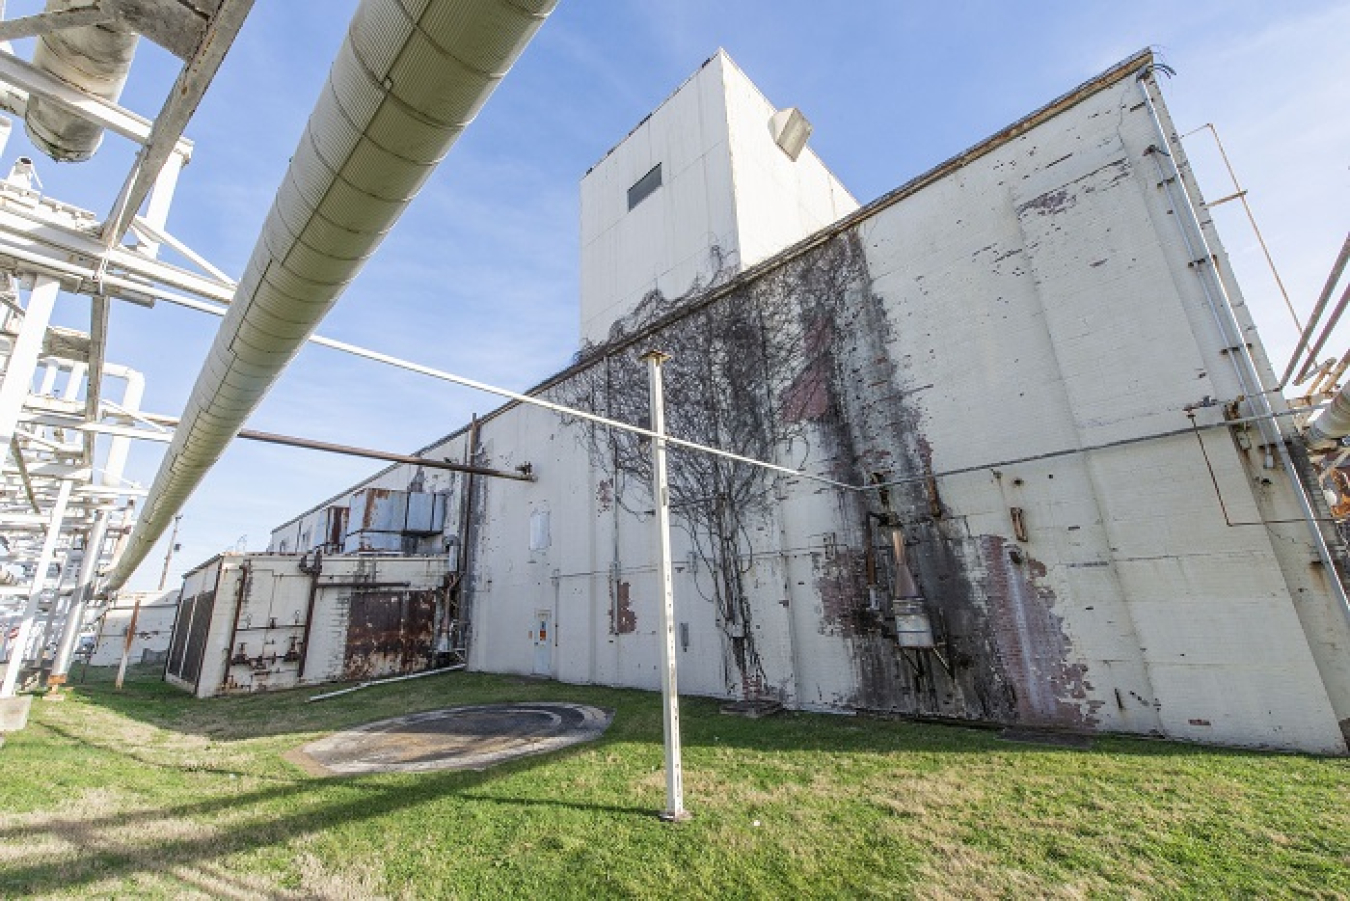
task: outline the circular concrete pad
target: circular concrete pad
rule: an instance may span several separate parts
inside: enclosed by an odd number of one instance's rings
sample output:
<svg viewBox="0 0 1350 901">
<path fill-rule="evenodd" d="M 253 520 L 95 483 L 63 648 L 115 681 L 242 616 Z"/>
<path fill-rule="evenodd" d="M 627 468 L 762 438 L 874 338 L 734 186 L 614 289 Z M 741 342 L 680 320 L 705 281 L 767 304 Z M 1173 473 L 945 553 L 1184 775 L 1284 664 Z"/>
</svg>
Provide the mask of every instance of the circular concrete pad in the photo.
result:
<svg viewBox="0 0 1350 901">
<path fill-rule="evenodd" d="M 431 711 L 384 720 L 343 731 L 304 746 L 300 752 L 328 773 L 416 772 L 447 769 L 483 769 L 511 759 L 548 752 L 599 737 L 612 721 L 612 711 L 571 703 L 546 702 L 468 706 Z"/>
</svg>

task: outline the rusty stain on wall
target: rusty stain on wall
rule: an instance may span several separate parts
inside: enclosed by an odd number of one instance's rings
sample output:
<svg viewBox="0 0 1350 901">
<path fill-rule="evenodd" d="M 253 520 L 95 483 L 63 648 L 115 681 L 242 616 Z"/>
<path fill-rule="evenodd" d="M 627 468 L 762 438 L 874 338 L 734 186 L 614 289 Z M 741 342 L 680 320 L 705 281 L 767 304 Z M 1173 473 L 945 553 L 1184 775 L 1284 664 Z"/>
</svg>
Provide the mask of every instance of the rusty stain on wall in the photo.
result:
<svg viewBox="0 0 1350 901">
<path fill-rule="evenodd" d="M 1046 567 L 1001 536 L 982 536 L 979 542 L 986 569 L 986 589 L 991 600 L 990 617 L 1001 660 L 1017 692 L 1018 721 L 1075 728 L 1096 726 L 1095 711 L 1103 702 L 1087 700 L 1086 666 L 1069 662 L 1071 648 L 1060 618 L 1054 612 L 1055 594 L 1045 583 Z"/>
<path fill-rule="evenodd" d="M 631 634 L 635 632 L 637 627 L 637 617 L 633 607 L 630 595 L 631 586 L 629 582 L 610 580 L 611 595 L 610 618 L 610 628 L 611 634 Z"/>
<path fill-rule="evenodd" d="M 427 667 L 432 651 L 436 601 L 436 591 L 417 591 L 357 590 L 351 597 L 343 677 L 347 679 L 361 679 L 413 672 Z"/>
</svg>

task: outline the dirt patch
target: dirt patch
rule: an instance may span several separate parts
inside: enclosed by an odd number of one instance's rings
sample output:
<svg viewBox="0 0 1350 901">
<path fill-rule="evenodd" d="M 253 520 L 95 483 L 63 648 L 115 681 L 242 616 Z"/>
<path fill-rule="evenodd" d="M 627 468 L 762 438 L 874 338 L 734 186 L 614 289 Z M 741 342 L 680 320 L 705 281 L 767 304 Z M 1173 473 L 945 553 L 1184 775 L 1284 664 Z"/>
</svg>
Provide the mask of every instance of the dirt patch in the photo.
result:
<svg viewBox="0 0 1350 901">
<path fill-rule="evenodd" d="M 310 773 L 349 774 L 380 772 L 419 772 L 449 769 L 480 770 L 515 758 L 546 753 L 599 737 L 611 723 L 613 712 L 578 704 L 548 702 L 480 705 L 443 709 L 384 720 L 341 732 L 307 745 L 286 757 Z"/>
</svg>

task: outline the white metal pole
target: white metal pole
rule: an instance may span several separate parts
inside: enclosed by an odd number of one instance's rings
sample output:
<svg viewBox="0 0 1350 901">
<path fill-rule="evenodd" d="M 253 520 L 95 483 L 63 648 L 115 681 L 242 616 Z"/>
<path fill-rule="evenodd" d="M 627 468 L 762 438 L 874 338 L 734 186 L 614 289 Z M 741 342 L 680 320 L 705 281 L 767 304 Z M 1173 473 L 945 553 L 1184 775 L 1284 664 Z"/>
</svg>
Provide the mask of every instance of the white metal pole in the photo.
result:
<svg viewBox="0 0 1350 901">
<path fill-rule="evenodd" d="M 24 318 L 0 383 L 0 462 L 7 458 L 24 402 L 29 395 L 45 335 L 59 290 L 59 283 L 54 279 L 43 276 L 36 276 L 25 311 Z"/>
<path fill-rule="evenodd" d="M 180 173 L 186 161 L 185 156 L 180 152 L 174 152 L 169 154 L 156 180 L 148 201 L 146 209 L 145 221 L 153 228 L 161 231 L 165 229 L 168 214 Z M 139 240 L 139 251 L 152 258 L 157 257 L 159 249 L 159 242 L 147 240 Z"/>
<path fill-rule="evenodd" d="M 658 570 L 661 583 L 661 618 L 660 622 L 664 742 L 667 797 L 667 807 L 660 817 L 666 821 L 675 822 L 688 819 L 690 815 L 683 807 L 683 793 L 673 595 L 673 575 L 671 554 L 669 492 L 667 479 L 663 389 L 661 367 L 669 355 L 653 350 L 643 356 L 648 363 L 650 415 L 653 439 L 653 494 L 657 518 Z"/>
<path fill-rule="evenodd" d="M 52 513 L 31 585 L 29 598 L 16 640 L 11 647 L 10 657 L 0 689 L 0 699 L 14 696 L 20 670 L 34 622 L 47 571 L 54 555 L 56 543 L 59 537 L 73 483 L 68 479 L 62 479 Z"/>
</svg>

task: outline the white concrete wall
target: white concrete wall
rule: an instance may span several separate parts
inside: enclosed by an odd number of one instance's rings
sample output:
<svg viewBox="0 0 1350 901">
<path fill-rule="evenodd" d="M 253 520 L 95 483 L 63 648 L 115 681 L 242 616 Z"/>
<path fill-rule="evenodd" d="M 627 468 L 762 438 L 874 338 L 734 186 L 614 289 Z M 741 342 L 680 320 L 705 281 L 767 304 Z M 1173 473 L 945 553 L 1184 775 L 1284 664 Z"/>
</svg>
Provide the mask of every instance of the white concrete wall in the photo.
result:
<svg viewBox="0 0 1350 901">
<path fill-rule="evenodd" d="M 768 121 L 776 109 L 721 50 L 587 173 L 581 184 L 581 334 L 584 342 L 600 343 L 608 337 L 612 323 L 629 313 L 652 290 L 670 299 L 761 261 L 857 208 L 857 203 L 808 147 L 794 163 L 772 140 Z M 664 185 L 630 211 L 627 190 L 659 164 Z"/>
<path fill-rule="evenodd" d="M 723 58 L 720 54 L 709 61 L 585 175 L 581 184 L 581 332 L 583 341 L 599 342 L 607 337 L 611 323 L 632 309 L 646 293 L 656 290 L 670 297 L 684 294 L 697 279 L 709 277 L 709 247 L 717 245 L 733 259 L 737 250 L 726 107 L 723 90 Z M 627 190 L 659 163 L 664 185 L 630 211 Z"/>
<path fill-rule="evenodd" d="M 878 495 L 855 496 L 789 477 L 771 481 L 775 503 L 746 527 L 741 558 L 760 672 L 741 668 L 733 651 L 745 643 L 709 600 L 712 571 L 681 530 L 675 532 L 677 622 L 687 625 L 688 647 L 680 649 L 681 689 L 690 694 L 773 697 L 798 708 L 888 710 L 1081 730 L 1109 730 L 1236 745 L 1346 753 L 1342 722 L 1350 721 L 1350 626 L 1321 566 L 1287 472 L 1268 467 L 1256 429 L 1189 429 L 1184 407 L 1208 397 L 1227 402 L 1242 391 L 1181 232 L 1148 150 L 1160 142 L 1131 72 L 1102 82 L 873 206 L 848 231 L 718 301 L 729 305 L 767 296 L 804 304 L 791 287 L 802 272 L 829 275 L 839 289 L 828 321 L 805 329 L 800 344 L 813 353 L 773 405 L 796 426 L 778 447 L 778 462 L 859 484 L 873 472 L 903 482 L 890 490 L 941 652 L 904 653 L 886 632 L 865 591 L 869 516 L 880 509 Z M 650 492 L 593 452 L 586 427 L 519 405 L 485 419 L 481 433 L 487 461 L 504 468 L 529 460 L 540 476 L 536 484 L 485 480 L 474 513 L 470 663 L 476 670 L 547 674 L 569 681 L 657 688 L 656 602 Z M 1274 382 L 1213 228 L 1206 224 L 1221 271 L 1267 384 Z M 545 512 L 551 525 L 546 546 L 530 536 Z M 1197 413 L 1201 427 L 1220 422 L 1218 407 Z M 1016 535 L 1011 509 L 1022 510 L 1026 537 Z M 539 642 L 539 613 L 550 622 L 548 640 Z M 725 397 L 726 404 L 759 404 L 757 397 Z"/>
<path fill-rule="evenodd" d="M 740 264 L 747 268 L 836 222 L 859 207 L 858 202 L 824 164 L 809 144 L 794 162 L 774 141 L 768 123 L 778 110 L 731 59 L 720 54 L 727 110 L 728 132 Z"/>
<path fill-rule="evenodd" d="M 160 593 L 145 592 L 120 595 L 114 607 L 103 610 L 96 636 L 98 640 L 88 663 L 93 666 L 113 666 L 119 664 L 126 645 L 126 633 L 131 621 L 134 603 L 139 594 L 141 604 L 136 620 L 136 633 L 128 658 L 131 664 L 140 663 L 144 651 L 159 652 L 167 650 L 176 614 L 178 594 L 177 590 Z"/>
</svg>

